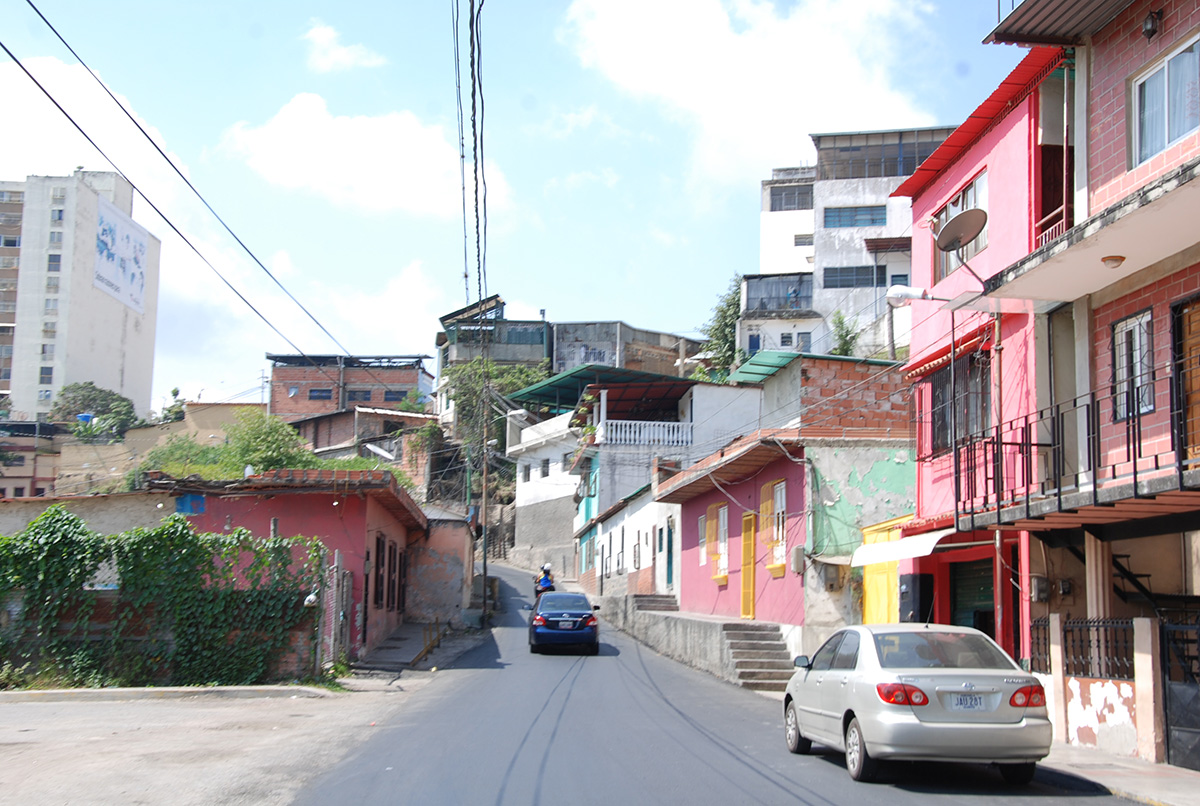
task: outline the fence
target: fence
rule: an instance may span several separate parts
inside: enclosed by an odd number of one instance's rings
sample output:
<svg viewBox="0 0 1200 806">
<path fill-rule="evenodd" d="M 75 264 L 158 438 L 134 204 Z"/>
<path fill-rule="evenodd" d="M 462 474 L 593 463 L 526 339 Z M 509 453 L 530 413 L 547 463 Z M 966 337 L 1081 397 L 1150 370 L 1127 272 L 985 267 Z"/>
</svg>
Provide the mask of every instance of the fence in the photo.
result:
<svg viewBox="0 0 1200 806">
<path fill-rule="evenodd" d="M 1050 647 L 1050 622 L 1048 617 L 1043 617 L 1032 620 L 1031 625 L 1030 671 L 1042 674 L 1049 674 L 1051 670 Z"/>
<path fill-rule="evenodd" d="M 1066 672 L 1069 676 L 1134 681 L 1134 628 L 1132 619 L 1076 619 L 1063 621 L 1063 649 Z"/>
</svg>

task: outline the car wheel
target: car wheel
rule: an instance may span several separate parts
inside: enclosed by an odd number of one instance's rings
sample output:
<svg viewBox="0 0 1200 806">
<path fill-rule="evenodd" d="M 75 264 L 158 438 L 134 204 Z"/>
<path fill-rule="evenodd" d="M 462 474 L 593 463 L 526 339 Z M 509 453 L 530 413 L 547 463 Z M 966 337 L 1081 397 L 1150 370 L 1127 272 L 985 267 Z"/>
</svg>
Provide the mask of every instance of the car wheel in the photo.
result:
<svg viewBox="0 0 1200 806">
<path fill-rule="evenodd" d="M 785 710 L 785 736 L 788 749 L 793 754 L 806 754 L 810 752 L 812 744 L 811 740 L 803 736 L 800 730 L 797 713 L 793 702 L 789 702 Z"/>
<path fill-rule="evenodd" d="M 1006 782 L 1011 785 L 1026 785 L 1030 783 L 1034 777 L 1036 770 L 1036 762 L 1030 762 L 1028 763 L 1006 764 L 999 764 L 1001 774 Z"/>
<path fill-rule="evenodd" d="M 846 730 L 845 739 L 846 762 L 848 771 L 853 780 L 861 782 L 869 782 L 875 779 L 878 769 L 878 762 L 869 756 L 858 721 L 855 717 L 850 722 Z"/>
<path fill-rule="evenodd" d="M 598 656 L 600 648 L 598 641 L 587 646 L 587 654 L 594 656 Z"/>
<path fill-rule="evenodd" d="M 529 648 L 531 654 L 536 654 L 540 652 L 539 648 L 536 644 L 530 643 Z"/>
</svg>

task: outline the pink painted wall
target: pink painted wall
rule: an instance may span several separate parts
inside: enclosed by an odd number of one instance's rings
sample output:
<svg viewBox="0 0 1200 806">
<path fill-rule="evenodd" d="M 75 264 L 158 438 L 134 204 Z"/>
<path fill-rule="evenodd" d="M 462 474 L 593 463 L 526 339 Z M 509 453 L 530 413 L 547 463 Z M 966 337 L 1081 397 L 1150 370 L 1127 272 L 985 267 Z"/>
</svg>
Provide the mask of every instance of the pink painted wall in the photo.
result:
<svg viewBox="0 0 1200 806">
<path fill-rule="evenodd" d="M 1200 20 L 1200 5 L 1192 0 L 1141 0 L 1131 4 L 1093 39 L 1093 56 L 1089 105 L 1089 173 L 1090 211 L 1094 215 L 1165 173 L 1200 154 L 1200 132 L 1191 133 L 1141 165 L 1132 166 L 1132 133 L 1129 128 L 1129 111 L 1132 99 L 1130 79 L 1140 78 L 1145 70 L 1196 33 Z M 1159 34 L 1148 42 L 1142 34 L 1142 23 L 1150 9 L 1164 11 Z"/>
<path fill-rule="evenodd" d="M 278 506 L 279 496 L 205 497 L 205 513 L 188 515 L 189 520 L 199 531 L 222 532 L 241 527 L 260 537 L 269 537 L 272 516 L 279 519 L 279 535 L 285 537 L 301 536 L 318 538 L 330 552 L 341 550 L 345 568 L 353 573 L 352 593 L 356 609 L 351 627 L 351 642 L 362 654 L 379 645 L 403 620 L 403 613 L 374 607 L 373 599 L 364 603 L 364 570 L 368 550 L 373 556 L 376 532 L 381 531 L 403 551 L 407 542 L 407 529 L 372 498 L 319 492 L 287 495 L 287 506 Z M 365 609 L 367 620 L 367 643 L 363 644 L 359 618 Z"/>
<path fill-rule="evenodd" d="M 934 297 L 952 299 L 963 293 L 980 291 L 980 283 L 961 267 L 934 286 L 935 237 L 924 223 L 985 169 L 988 174 L 988 246 L 968 261 L 970 268 L 983 279 L 992 276 L 1028 254 L 1033 247 L 1033 226 L 1037 93 L 1025 99 L 913 200 L 912 278 L 914 286 L 929 289 Z M 1008 314 L 1002 318 L 1000 372 L 1004 390 L 1001 411 L 1002 419 L 1009 420 L 1036 409 L 1034 332 L 1032 316 Z M 918 465 L 917 518 L 926 518 L 954 511 L 954 482 L 952 458 L 947 455 Z M 940 301 L 914 301 L 911 352 L 913 365 L 949 345 L 951 317 Z M 992 315 L 964 310 L 954 313 L 955 332 L 959 337 L 992 325 Z M 922 401 L 922 386 L 917 385 L 918 412 L 924 422 L 918 422 L 918 444 L 929 444 L 928 401 Z"/>
<path fill-rule="evenodd" d="M 787 486 L 787 509 L 786 536 L 788 557 L 793 547 L 805 545 L 805 520 L 806 498 L 804 466 L 782 458 L 763 469 L 747 482 L 724 486 L 730 497 L 719 491 L 701 495 L 681 505 L 680 609 L 685 612 L 701 613 L 739 619 L 741 615 L 742 565 L 742 516 L 748 511 L 757 511 L 760 505 L 760 486 L 784 478 Z M 757 536 L 754 543 L 755 561 L 755 619 L 785 624 L 804 625 L 804 596 L 803 577 L 788 570 L 779 578 L 772 577 L 766 567 L 773 562 L 771 548 Z M 727 503 L 729 514 L 729 571 L 727 585 L 718 585 L 712 577 L 715 570 L 711 554 L 706 565 L 700 565 L 698 518 L 706 514 L 709 504 Z"/>
</svg>

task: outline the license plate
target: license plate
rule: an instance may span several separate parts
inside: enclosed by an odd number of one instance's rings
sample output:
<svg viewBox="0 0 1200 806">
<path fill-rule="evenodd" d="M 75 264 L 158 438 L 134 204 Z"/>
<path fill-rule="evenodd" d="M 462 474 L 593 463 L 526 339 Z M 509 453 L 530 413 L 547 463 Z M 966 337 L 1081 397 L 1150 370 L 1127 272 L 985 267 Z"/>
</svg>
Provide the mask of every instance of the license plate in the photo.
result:
<svg viewBox="0 0 1200 806">
<path fill-rule="evenodd" d="M 557 628 L 561 630 L 567 630 L 574 629 L 576 621 L 571 620 L 569 621 L 557 621 Z"/>
<path fill-rule="evenodd" d="M 950 705 L 951 710 L 964 711 L 982 711 L 986 710 L 984 698 L 982 694 L 965 694 L 961 693 L 953 695 Z"/>
</svg>

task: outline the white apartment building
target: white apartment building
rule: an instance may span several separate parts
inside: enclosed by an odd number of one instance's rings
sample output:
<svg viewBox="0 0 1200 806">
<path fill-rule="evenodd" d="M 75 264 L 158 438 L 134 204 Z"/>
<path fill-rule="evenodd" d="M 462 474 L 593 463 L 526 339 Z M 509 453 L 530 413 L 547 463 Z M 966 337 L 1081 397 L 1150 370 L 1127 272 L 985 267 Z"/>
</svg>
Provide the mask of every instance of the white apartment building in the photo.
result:
<svg viewBox="0 0 1200 806">
<path fill-rule="evenodd" d="M 834 347 L 831 318 L 837 310 L 860 331 L 856 354 L 879 355 L 893 343 L 908 344 L 904 327 L 897 333 L 887 317 L 886 288 L 893 284 L 908 284 L 912 228 L 908 200 L 890 195 L 943 140 L 953 129 L 938 128 L 810 135 L 818 154 L 816 166 L 774 169 L 771 178 L 762 182 L 759 273 L 743 277 L 741 314 L 737 335 L 738 347 L 751 355 L 761 350 L 827 353 Z"/>
<path fill-rule="evenodd" d="M 11 396 L 11 420 L 45 419 L 61 387 L 86 380 L 131 399 L 139 416 L 149 411 L 156 330 L 160 241 L 130 219 L 133 187 L 116 173 L 77 170 L 70 176 L 29 176 L 23 181 L 0 181 L 0 393 Z"/>
</svg>

